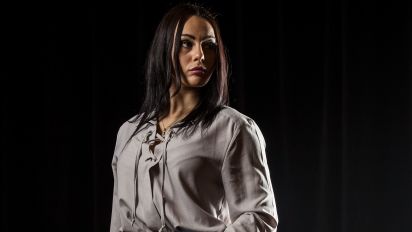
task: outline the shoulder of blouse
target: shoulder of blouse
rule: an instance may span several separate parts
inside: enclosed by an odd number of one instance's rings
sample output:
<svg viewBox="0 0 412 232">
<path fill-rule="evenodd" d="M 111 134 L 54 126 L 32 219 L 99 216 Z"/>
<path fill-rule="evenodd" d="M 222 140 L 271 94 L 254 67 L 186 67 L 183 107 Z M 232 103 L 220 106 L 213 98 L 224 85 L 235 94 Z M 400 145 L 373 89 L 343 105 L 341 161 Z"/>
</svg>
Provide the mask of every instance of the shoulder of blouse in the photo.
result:
<svg viewBox="0 0 412 232">
<path fill-rule="evenodd" d="M 227 148 L 231 145 L 241 132 L 250 134 L 250 136 L 257 138 L 263 146 L 266 146 L 265 140 L 263 135 L 259 127 L 255 121 L 250 117 L 242 113 L 235 109 L 228 106 L 225 106 L 219 114 L 220 119 L 225 121 L 226 125 L 232 128 L 232 137 Z"/>
<path fill-rule="evenodd" d="M 114 154 L 115 158 L 119 153 L 121 149 L 125 145 L 129 138 L 133 133 L 137 126 L 139 122 L 139 117 L 141 116 L 137 114 L 132 117 L 124 122 L 122 124 L 118 130 L 117 134 L 115 150 Z M 137 120 L 136 121 L 132 121 L 137 118 Z"/>
<path fill-rule="evenodd" d="M 123 123 L 120 128 L 118 133 L 121 135 L 131 135 L 138 124 L 140 120 L 140 116 L 142 115 L 137 114 L 135 115 Z"/>
<path fill-rule="evenodd" d="M 229 124 L 233 124 L 234 125 L 236 129 L 243 126 L 252 126 L 256 125 L 255 121 L 250 117 L 229 106 L 223 106 L 223 107 L 217 115 L 215 120 L 220 120 L 224 121 Z M 136 114 L 122 124 L 119 130 L 118 134 L 131 134 L 139 123 L 140 121 L 141 114 Z M 149 123 L 155 123 L 151 121 L 150 121 Z"/>
<path fill-rule="evenodd" d="M 255 126 L 256 124 L 253 119 L 248 116 L 229 106 L 224 106 L 217 115 L 215 120 L 224 122 L 227 126 L 232 128 L 234 135 L 238 133 L 239 129 L 247 127 Z M 124 122 L 119 129 L 118 133 L 117 138 L 121 142 L 128 139 L 132 134 L 136 128 L 140 121 L 141 114 L 136 114 L 129 119 Z M 152 121 L 148 123 L 153 123 Z M 144 131 L 144 126 L 143 129 Z"/>
<path fill-rule="evenodd" d="M 237 130 L 241 127 L 246 126 L 253 126 L 255 123 L 253 119 L 246 115 L 233 108 L 228 106 L 224 106 L 222 110 L 219 112 L 218 117 L 222 120 L 228 121 L 228 123 L 233 124 L 235 125 L 235 129 Z"/>
</svg>

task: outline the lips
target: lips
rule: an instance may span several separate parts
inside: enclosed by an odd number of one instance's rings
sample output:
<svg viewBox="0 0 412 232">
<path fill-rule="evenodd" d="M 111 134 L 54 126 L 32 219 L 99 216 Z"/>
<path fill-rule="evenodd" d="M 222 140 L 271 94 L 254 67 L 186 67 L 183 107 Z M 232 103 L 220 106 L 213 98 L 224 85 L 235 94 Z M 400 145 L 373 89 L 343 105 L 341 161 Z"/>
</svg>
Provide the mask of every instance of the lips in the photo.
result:
<svg viewBox="0 0 412 232">
<path fill-rule="evenodd" d="M 201 66 L 196 66 L 196 67 L 189 69 L 189 71 L 196 72 L 202 72 L 202 73 L 206 72 L 207 69 L 205 67 Z"/>
<path fill-rule="evenodd" d="M 206 72 L 207 69 L 205 67 L 201 66 L 196 66 L 196 67 L 189 69 L 189 72 L 193 75 L 203 76 Z"/>
</svg>

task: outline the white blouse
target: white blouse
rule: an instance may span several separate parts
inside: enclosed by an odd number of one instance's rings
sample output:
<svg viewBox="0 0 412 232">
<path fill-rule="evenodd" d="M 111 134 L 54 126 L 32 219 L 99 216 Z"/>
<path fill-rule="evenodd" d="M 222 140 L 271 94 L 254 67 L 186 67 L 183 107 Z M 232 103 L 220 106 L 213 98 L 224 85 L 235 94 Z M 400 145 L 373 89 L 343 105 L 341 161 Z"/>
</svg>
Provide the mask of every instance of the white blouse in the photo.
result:
<svg viewBox="0 0 412 232">
<path fill-rule="evenodd" d="M 126 144 L 128 139 L 136 128 L 138 122 L 132 123 L 127 121 L 119 128 L 112 164 L 114 179 L 113 206 L 110 231 L 182 231 L 248 231 L 276 231 L 278 220 L 275 202 L 265 151 L 265 143 L 261 132 L 253 120 L 230 107 L 224 107 L 217 115 L 210 127 L 203 134 L 199 126 L 191 136 L 186 136 L 178 130 L 178 124 L 173 127 L 166 133 L 164 138 L 156 133 L 157 122 L 153 120 L 149 122 Z M 153 152 L 149 147 L 156 142 Z"/>
</svg>

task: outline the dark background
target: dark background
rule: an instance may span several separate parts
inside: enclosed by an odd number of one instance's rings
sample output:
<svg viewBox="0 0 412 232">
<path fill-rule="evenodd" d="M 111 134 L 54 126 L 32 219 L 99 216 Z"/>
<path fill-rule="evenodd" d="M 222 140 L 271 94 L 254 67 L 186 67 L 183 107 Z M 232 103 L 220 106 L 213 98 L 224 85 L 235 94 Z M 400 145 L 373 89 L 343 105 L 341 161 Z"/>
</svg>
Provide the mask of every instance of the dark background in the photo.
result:
<svg viewBox="0 0 412 232">
<path fill-rule="evenodd" d="M 279 214 L 279 232 L 311 231 L 316 232 L 412 231 L 412 25 L 411 2 L 319 1 L 300 2 L 279 0 L 270 5 L 267 1 L 234 2 L 206 1 L 207 5 L 220 14 L 218 18 L 230 58 L 232 72 L 230 82 L 231 106 L 256 120 L 264 135 L 267 143 L 267 153 Z M 136 113 L 141 101 L 143 64 L 156 27 L 162 16 L 175 2 L 153 0 L 135 5 L 113 3 L 96 6 L 76 5 L 30 5 L 4 6 L 1 10 L 2 33 L 1 108 L 2 159 L 1 164 L 2 221 L 1 231 L 109 231 L 113 179 L 110 165 L 117 131 L 121 124 Z"/>
</svg>

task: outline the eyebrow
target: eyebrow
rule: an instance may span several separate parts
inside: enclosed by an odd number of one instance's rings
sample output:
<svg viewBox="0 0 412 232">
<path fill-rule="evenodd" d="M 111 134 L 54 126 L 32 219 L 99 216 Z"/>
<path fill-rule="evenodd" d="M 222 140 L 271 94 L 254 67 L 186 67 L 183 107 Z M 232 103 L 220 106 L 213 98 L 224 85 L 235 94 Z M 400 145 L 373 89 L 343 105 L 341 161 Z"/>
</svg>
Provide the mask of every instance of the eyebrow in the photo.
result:
<svg viewBox="0 0 412 232">
<path fill-rule="evenodd" d="M 185 36 L 189 37 L 194 40 L 195 38 L 195 36 L 188 34 L 183 34 L 180 36 Z M 202 39 L 203 40 L 210 39 L 211 38 L 215 39 L 215 37 L 210 35 L 207 36 Z"/>
</svg>

